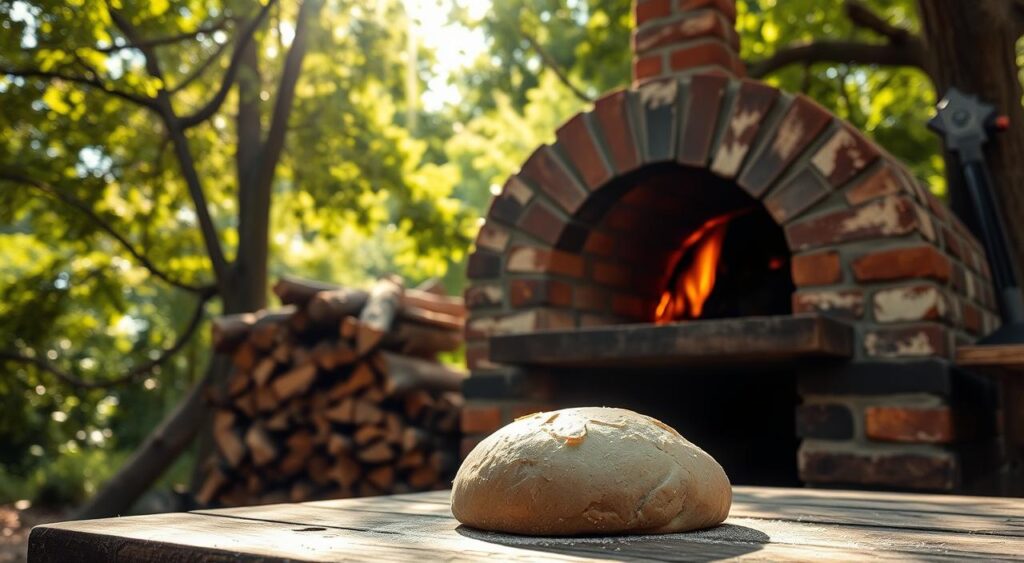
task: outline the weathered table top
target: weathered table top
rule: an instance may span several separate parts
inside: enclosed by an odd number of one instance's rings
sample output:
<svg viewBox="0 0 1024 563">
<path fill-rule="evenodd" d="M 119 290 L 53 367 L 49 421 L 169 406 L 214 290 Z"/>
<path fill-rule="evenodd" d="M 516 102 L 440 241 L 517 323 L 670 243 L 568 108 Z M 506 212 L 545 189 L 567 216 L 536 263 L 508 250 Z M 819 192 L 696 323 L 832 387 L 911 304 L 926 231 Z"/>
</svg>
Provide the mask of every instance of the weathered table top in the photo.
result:
<svg viewBox="0 0 1024 563">
<path fill-rule="evenodd" d="M 293 560 L 350 560 L 395 561 L 451 559 L 462 560 L 584 560 L 706 561 L 732 557 L 771 560 L 960 559 L 1024 559 L 1024 499 L 745 487 L 736 487 L 730 519 L 718 528 L 693 533 L 650 536 L 586 538 L 532 538 L 482 532 L 462 526 L 450 514 L 447 491 L 384 497 L 276 505 L 62 523 L 36 527 L 31 533 L 29 553 L 30 561 L 74 561 Z"/>
</svg>

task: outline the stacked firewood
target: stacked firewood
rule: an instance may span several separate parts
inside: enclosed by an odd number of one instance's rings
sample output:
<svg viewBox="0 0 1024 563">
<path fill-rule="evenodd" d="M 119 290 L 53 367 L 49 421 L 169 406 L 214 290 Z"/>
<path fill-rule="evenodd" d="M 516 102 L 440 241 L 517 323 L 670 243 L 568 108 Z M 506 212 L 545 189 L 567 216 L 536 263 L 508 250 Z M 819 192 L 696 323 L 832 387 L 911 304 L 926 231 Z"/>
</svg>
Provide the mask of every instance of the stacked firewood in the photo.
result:
<svg viewBox="0 0 1024 563">
<path fill-rule="evenodd" d="M 464 374 L 439 363 L 437 355 L 461 347 L 465 311 L 461 298 L 443 296 L 433 287 L 404 288 L 399 277 L 384 277 L 367 292 L 293 278 L 282 278 L 273 288 L 283 305 L 280 309 L 218 318 L 213 324 L 212 343 L 216 352 L 229 355 L 235 369 L 216 401 L 212 428 L 217 451 L 205 464 L 206 476 L 196 498 L 201 504 L 229 506 L 273 502 L 289 502 L 428 490 L 448 485 L 457 466 L 459 415 L 463 400 L 460 390 Z"/>
</svg>

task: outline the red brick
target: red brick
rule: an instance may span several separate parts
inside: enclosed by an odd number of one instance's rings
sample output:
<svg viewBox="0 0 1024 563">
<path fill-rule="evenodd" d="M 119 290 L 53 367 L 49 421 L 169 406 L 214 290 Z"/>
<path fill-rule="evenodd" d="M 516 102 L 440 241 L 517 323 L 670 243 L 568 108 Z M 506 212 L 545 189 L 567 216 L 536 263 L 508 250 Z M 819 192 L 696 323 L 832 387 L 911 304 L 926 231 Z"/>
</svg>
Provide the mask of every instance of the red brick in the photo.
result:
<svg viewBox="0 0 1024 563">
<path fill-rule="evenodd" d="M 954 441 L 954 429 L 952 413 L 948 407 L 924 408 L 900 407 L 868 407 L 865 411 L 865 431 L 868 438 L 877 441 L 942 444 Z"/>
<path fill-rule="evenodd" d="M 610 310 L 611 300 L 611 291 L 594 286 L 586 285 L 575 287 L 573 293 L 573 306 L 578 309 L 587 311 L 606 312 Z"/>
<path fill-rule="evenodd" d="M 545 145 L 538 148 L 527 160 L 519 174 L 522 177 L 532 181 L 538 189 L 546 194 L 564 210 L 570 214 L 575 213 L 586 198 L 587 191 L 568 173 L 551 147 Z"/>
<path fill-rule="evenodd" d="M 548 205 L 542 201 L 538 200 L 530 204 L 518 222 L 518 226 L 525 232 L 552 246 L 557 244 L 569 219 L 560 215 Z"/>
<path fill-rule="evenodd" d="M 556 280 L 514 279 L 509 282 L 509 299 L 511 306 L 518 308 L 530 306 L 541 305 L 570 306 L 572 302 L 572 288 L 569 284 Z"/>
<path fill-rule="evenodd" d="M 941 200 L 928 190 L 924 190 L 926 204 L 932 213 L 943 222 L 948 223 L 954 219 L 948 207 Z"/>
<path fill-rule="evenodd" d="M 769 139 L 762 142 L 762 149 L 739 177 L 738 182 L 745 190 L 756 197 L 763 195 L 783 171 L 825 128 L 833 118 L 832 114 L 812 100 L 799 94 L 793 102 Z"/>
<path fill-rule="evenodd" d="M 588 253 L 604 256 L 609 256 L 614 253 L 615 247 L 615 239 L 608 235 L 597 231 L 591 231 L 584 247 L 584 251 Z"/>
<path fill-rule="evenodd" d="M 870 485 L 923 490 L 951 490 L 959 483 L 959 472 L 956 458 L 948 452 L 922 453 L 906 453 L 887 451 L 857 453 L 845 451 L 832 451 L 802 447 L 798 454 L 798 467 L 800 479 L 807 483 L 820 483 Z"/>
<path fill-rule="evenodd" d="M 862 256 L 852 262 L 852 268 L 856 281 L 871 282 L 919 278 L 928 278 L 946 282 L 951 278 L 952 264 L 948 257 L 930 245 L 922 245 L 913 247 L 901 248 L 880 251 Z"/>
<path fill-rule="evenodd" d="M 592 279 L 596 282 L 604 285 L 616 287 L 627 287 L 630 283 L 630 271 L 626 268 L 615 262 L 593 262 L 592 267 Z"/>
<path fill-rule="evenodd" d="M 763 200 L 763 204 L 775 220 L 777 224 L 784 225 L 797 218 L 800 214 L 809 209 L 827 196 L 831 190 L 827 182 L 817 172 L 807 167 L 784 184 L 771 191 Z"/>
<path fill-rule="evenodd" d="M 843 123 L 814 155 L 811 160 L 812 165 L 825 177 L 830 185 L 835 188 L 843 184 L 852 178 L 858 173 L 877 160 L 880 154 L 876 146 L 867 140 L 858 132 Z"/>
<path fill-rule="evenodd" d="M 873 310 L 874 320 L 881 323 L 898 322 L 911 322 L 929 320 L 950 320 L 950 306 L 943 290 L 936 286 L 924 284 L 916 284 L 875 291 L 873 298 Z"/>
<path fill-rule="evenodd" d="M 688 108 L 677 159 L 680 163 L 704 168 L 708 160 L 710 148 L 728 81 L 726 77 L 702 74 L 692 77 L 688 98 Z"/>
<path fill-rule="evenodd" d="M 574 277 L 582 277 L 584 273 L 584 261 L 581 256 L 557 250 L 525 246 L 514 246 L 508 251 L 506 268 L 510 272 L 535 273 L 551 273 Z"/>
<path fill-rule="evenodd" d="M 864 298 L 863 291 L 858 290 L 812 291 L 801 290 L 794 293 L 792 299 L 793 313 L 800 313 L 821 312 L 849 318 L 858 319 L 862 317 L 864 312 Z"/>
<path fill-rule="evenodd" d="M 642 55 L 654 49 L 694 39 L 706 37 L 716 37 L 730 43 L 733 48 L 737 48 L 738 44 L 731 44 L 735 37 L 732 26 L 726 22 L 720 14 L 710 11 L 698 13 L 691 17 L 662 24 L 647 26 L 637 30 L 632 36 L 633 53 Z"/>
<path fill-rule="evenodd" d="M 502 420 L 500 407 L 494 406 L 484 406 L 471 404 L 466 406 L 462 409 L 460 426 L 461 430 L 464 434 L 468 434 L 490 432 L 496 430 L 502 426 Z"/>
<path fill-rule="evenodd" d="M 720 12 L 733 23 L 736 18 L 736 11 L 735 0 L 677 0 L 677 10 L 681 12 L 686 11 L 696 10 L 704 8 L 711 8 Z"/>
<path fill-rule="evenodd" d="M 670 68 L 674 71 L 679 71 L 707 66 L 718 66 L 731 70 L 733 66 L 734 53 L 731 48 L 721 41 L 709 41 L 692 44 L 685 44 L 671 53 L 669 57 Z"/>
<path fill-rule="evenodd" d="M 827 251 L 810 254 L 797 255 L 792 258 L 791 269 L 793 281 L 798 286 L 818 286 L 839 283 L 842 279 L 842 274 L 839 254 L 835 251 Z"/>
<path fill-rule="evenodd" d="M 560 127 L 556 132 L 559 147 L 568 157 L 572 164 L 580 174 L 589 190 L 593 190 L 605 184 L 611 177 L 611 173 L 602 157 L 596 141 L 587 124 L 587 114 L 577 114 Z"/>
<path fill-rule="evenodd" d="M 867 331 L 863 338 L 864 351 L 867 356 L 876 358 L 937 357 L 949 357 L 951 353 L 950 340 L 948 329 L 941 325 L 928 323 L 890 328 L 878 328 Z"/>
<path fill-rule="evenodd" d="M 844 242 L 877 238 L 884 238 L 908 234 L 916 230 L 923 231 L 924 227 L 912 201 L 903 197 L 888 197 L 872 201 L 856 208 L 836 211 L 788 225 L 785 230 L 791 249 L 802 250 Z"/>
<path fill-rule="evenodd" d="M 969 254 L 960 236 L 950 229 L 943 227 L 940 231 L 946 250 L 952 255 L 967 263 L 969 259 Z"/>
<path fill-rule="evenodd" d="M 672 10 L 672 0 L 638 0 L 635 8 L 636 26 L 640 26 L 649 21 L 658 18 L 665 17 L 671 14 Z"/>
<path fill-rule="evenodd" d="M 663 72 L 663 56 L 659 54 L 642 57 L 634 57 L 633 62 L 633 80 L 640 81 L 650 78 L 660 76 Z"/>
<path fill-rule="evenodd" d="M 717 150 L 711 169 L 717 175 L 732 179 L 740 169 L 754 141 L 764 119 L 775 104 L 779 96 L 779 91 L 760 82 L 744 80 L 740 85 L 722 140 Z"/>
<path fill-rule="evenodd" d="M 500 252 L 504 251 L 510 238 L 510 234 L 507 229 L 494 222 L 485 222 L 478 232 L 475 243 L 476 247 Z"/>
<path fill-rule="evenodd" d="M 487 216 L 488 222 L 496 220 L 509 225 L 515 225 L 524 208 L 533 197 L 533 190 L 516 176 L 511 176 L 506 182 L 500 194 L 493 198 Z"/>
<path fill-rule="evenodd" d="M 609 315 L 589 314 L 581 314 L 580 325 L 582 327 L 586 327 L 609 326 L 621 323 L 621 320 Z"/>
<path fill-rule="evenodd" d="M 984 328 L 982 317 L 982 313 L 980 309 L 967 301 L 961 301 L 962 321 L 965 329 L 975 335 L 981 335 Z"/>
<path fill-rule="evenodd" d="M 807 438 L 837 440 L 847 440 L 854 438 L 854 422 L 852 413 L 846 406 L 839 404 L 819 404 L 800 404 L 796 410 L 796 435 L 801 438 Z"/>
<path fill-rule="evenodd" d="M 483 440 L 484 436 L 475 436 L 471 437 L 463 437 L 460 442 L 460 458 L 465 459 L 474 448 Z"/>
<path fill-rule="evenodd" d="M 475 284 L 468 286 L 464 292 L 464 299 L 466 307 L 470 309 L 474 309 L 501 306 L 505 292 L 499 283 L 487 283 L 485 284 Z"/>
<path fill-rule="evenodd" d="M 852 205 L 858 205 L 882 197 L 901 194 L 906 191 L 898 176 L 890 166 L 886 165 L 881 167 L 856 184 L 851 186 L 845 190 L 846 199 Z"/>
<path fill-rule="evenodd" d="M 647 219 L 646 214 L 635 208 L 624 205 L 616 205 L 604 216 L 603 225 L 615 230 L 620 231 L 632 232 L 638 227 Z"/>
<path fill-rule="evenodd" d="M 646 302 L 638 297 L 626 294 L 617 294 L 613 297 L 612 304 L 612 310 L 616 315 L 633 318 L 638 320 L 651 318 L 652 308 L 647 306 Z"/>
<path fill-rule="evenodd" d="M 501 256 L 495 253 L 484 250 L 477 250 L 469 256 L 467 264 L 467 277 L 471 279 L 494 278 L 498 277 L 501 273 Z"/>
<path fill-rule="evenodd" d="M 632 171 L 639 165 L 639 157 L 633 134 L 633 129 L 629 119 L 628 94 L 624 91 L 618 91 L 605 95 L 596 101 L 593 113 L 597 123 L 600 127 L 602 135 L 616 169 L 621 173 Z"/>
</svg>

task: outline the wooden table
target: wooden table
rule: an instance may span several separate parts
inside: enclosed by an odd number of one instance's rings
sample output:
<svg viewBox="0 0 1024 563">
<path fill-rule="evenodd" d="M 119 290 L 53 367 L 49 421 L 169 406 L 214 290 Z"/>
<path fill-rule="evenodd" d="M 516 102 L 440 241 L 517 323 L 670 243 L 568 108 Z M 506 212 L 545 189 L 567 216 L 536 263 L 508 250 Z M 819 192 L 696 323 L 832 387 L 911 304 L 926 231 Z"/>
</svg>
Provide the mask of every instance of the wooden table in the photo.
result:
<svg viewBox="0 0 1024 563">
<path fill-rule="evenodd" d="M 586 538 L 531 538 L 483 532 L 461 526 L 450 514 L 447 491 L 383 497 L 262 506 L 62 523 L 36 527 L 30 536 L 30 561 L 55 561 L 316 560 L 431 561 L 441 559 L 470 560 L 586 560 L 705 561 L 726 558 L 773 560 L 862 560 L 870 558 L 907 560 L 1024 559 L 1024 499 L 745 487 L 736 487 L 730 519 L 718 528 L 693 533 L 650 536 Z"/>
</svg>

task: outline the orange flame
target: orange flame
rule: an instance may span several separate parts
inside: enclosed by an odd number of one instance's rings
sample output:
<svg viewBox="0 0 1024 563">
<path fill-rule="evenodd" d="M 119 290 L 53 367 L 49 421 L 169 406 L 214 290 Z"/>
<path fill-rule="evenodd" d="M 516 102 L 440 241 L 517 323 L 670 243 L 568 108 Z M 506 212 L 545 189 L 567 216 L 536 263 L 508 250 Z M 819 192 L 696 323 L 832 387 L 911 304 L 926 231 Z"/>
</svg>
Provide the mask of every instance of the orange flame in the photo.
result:
<svg viewBox="0 0 1024 563">
<path fill-rule="evenodd" d="M 735 212 L 718 216 L 707 221 L 685 239 L 682 243 L 673 263 L 674 278 L 669 280 L 668 288 L 664 291 L 655 312 L 655 322 L 661 324 L 681 319 L 696 319 L 702 315 L 704 305 L 715 285 L 718 266 L 728 222 L 739 213 Z M 685 270 L 677 271 L 680 261 L 688 255 L 692 256 L 691 264 Z"/>
</svg>

